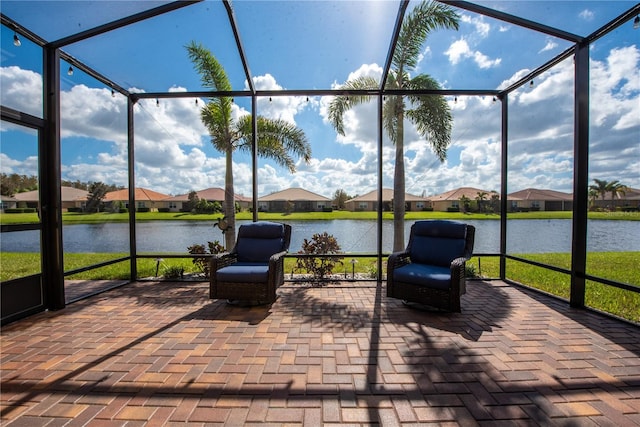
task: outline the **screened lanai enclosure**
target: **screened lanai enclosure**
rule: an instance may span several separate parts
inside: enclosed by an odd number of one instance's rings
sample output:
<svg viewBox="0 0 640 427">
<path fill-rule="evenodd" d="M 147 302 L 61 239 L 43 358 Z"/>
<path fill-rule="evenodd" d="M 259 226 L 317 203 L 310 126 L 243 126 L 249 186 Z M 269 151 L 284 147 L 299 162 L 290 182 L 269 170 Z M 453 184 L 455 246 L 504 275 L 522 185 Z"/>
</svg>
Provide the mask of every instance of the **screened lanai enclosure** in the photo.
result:
<svg viewBox="0 0 640 427">
<path fill-rule="evenodd" d="M 269 219 L 292 224 L 291 258 L 295 258 L 302 241 L 326 230 L 336 237 L 346 259 L 345 276 L 356 263 L 369 263 L 369 277 L 382 283 L 386 260 L 398 237 L 404 246 L 409 226 L 423 211 L 443 210 L 479 213 L 472 266 L 477 274 L 551 292 L 572 306 L 607 311 L 637 323 L 640 298 L 638 212 L 640 180 L 640 4 L 626 1 L 438 1 L 430 6 L 451 12 L 451 26 L 431 19 L 432 27 L 418 45 L 405 42 L 420 1 L 2 1 L 1 137 L 2 209 L 2 323 L 7 323 L 44 310 L 62 310 L 70 300 L 64 284 L 79 278 L 123 284 L 159 274 L 172 261 L 192 266 L 188 246 L 226 240 L 222 229 L 213 224 L 223 216 L 224 205 L 206 216 L 186 209 L 189 194 L 233 190 L 235 218 L 231 234 L 241 222 Z M 309 156 L 291 152 L 291 164 L 284 163 L 285 152 L 258 152 L 259 140 L 272 140 L 261 119 L 297 126 L 309 147 Z M 203 111 L 217 113 L 221 105 L 238 135 L 231 158 L 212 142 L 221 129 L 203 124 Z M 228 84 L 216 85 L 206 79 L 190 56 L 188 46 L 200 46 L 215 58 Z M 330 217 L 347 208 L 336 203 L 338 193 L 359 201 L 352 210 L 371 211 L 366 220 L 351 222 Z M 310 221 L 288 220 L 287 209 L 303 205 L 324 215 L 315 229 Z M 289 191 L 306 191 L 307 200 L 280 198 L 282 212 L 271 212 L 266 196 Z M 88 202 L 103 189 L 101 204 L 100 215 L 88 213 Z M 589 192 L 597 182 L 618 184 L 616 191 Z M 548 199 L 528 199 L 522 194 L 543 189 Z M 624 301 L 623 314 L 599 303 Z M 520 213 L 533 210 L 556 215 L 519 218 Z M 440 160 L 433 145 L 445 134 Z M 466 188 L 464 196 L 447 199 L 447 193 Z M 16 176 L 32 186 L 11 186 Z M 384 195 L 393 188 L 402 190 L 388 201 Z M 389 112 L 403 105 L 404 117 Z M 630 270 L 621 259 L 637 260 Z M 404 197 L 402 211 L 393 205 Z M 445 115 L 433 115 L 433 104 Z M 336 107 L 342 121 L 336 127 Z M 405 185 L 396 187 L 399 174 Z"/>
</svg>

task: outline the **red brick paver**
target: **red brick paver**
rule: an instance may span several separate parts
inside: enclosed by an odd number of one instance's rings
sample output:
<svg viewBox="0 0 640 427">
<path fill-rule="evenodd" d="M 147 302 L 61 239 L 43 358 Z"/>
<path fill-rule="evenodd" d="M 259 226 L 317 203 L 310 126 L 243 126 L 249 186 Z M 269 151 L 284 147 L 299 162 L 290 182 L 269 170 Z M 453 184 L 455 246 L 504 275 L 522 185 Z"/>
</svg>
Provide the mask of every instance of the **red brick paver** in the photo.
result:
<svg viewBox="0 0 640 427">
<path fill-rule="evenodd" d="M 144 282 L 127 285 L 75 303 L 60 311 L 39 314 L 4 327 L 1 333 L 1 420 L 3 426 L 74 425 L 85 426 L 188 425 L 491 425 L 640 425 L 640 328 L 586 311 L 572 309 L 562 302 L 500 282 L 469 282 L 461 314 L 431 313 L 407 307 L 396 300 L 386 298 L 384 284 L 347 282 L 319 288 L 285 284 L 273 306 L 245 308 L 209 300 L 207 283 Z"/>
</svg>

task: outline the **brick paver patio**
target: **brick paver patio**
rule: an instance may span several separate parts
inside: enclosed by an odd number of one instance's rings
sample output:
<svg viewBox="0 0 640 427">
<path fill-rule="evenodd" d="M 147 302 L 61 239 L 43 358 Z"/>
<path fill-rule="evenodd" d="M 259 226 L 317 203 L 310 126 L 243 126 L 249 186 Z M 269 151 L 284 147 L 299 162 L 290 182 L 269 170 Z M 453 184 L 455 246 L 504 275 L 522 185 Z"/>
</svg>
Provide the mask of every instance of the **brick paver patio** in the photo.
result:
<svg viewBox="0 0 640 427">
<path fill-rule="evenodd" d="M 384 296 L 385 287 L 374 282 L 349 282 L 321 287 L 286 285 L 279 290 L 280 298 L 270 307 L 243 308 L 208 299 L 207 283 L 144 282 L 127 285 L 75 303 L 58 312 L 43 313 L 3 327 L 1 335 L 2 426 L 260 425 L 492 425 L 625 426 L 640 425 L 640 328 L 585 311 L 570 309 L 565 303 L 500 282 L 470 281 L 461 314 L 438 314 L 412 309 Z"/>
</svg>

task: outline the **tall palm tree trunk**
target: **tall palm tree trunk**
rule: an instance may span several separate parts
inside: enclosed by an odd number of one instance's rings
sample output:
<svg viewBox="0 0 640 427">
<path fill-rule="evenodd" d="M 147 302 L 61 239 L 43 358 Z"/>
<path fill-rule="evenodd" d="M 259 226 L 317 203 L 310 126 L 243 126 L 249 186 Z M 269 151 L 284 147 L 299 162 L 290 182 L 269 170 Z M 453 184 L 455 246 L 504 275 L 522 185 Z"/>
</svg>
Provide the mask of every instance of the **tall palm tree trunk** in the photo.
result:
<svg viewBox="0 0 640 427">
<path fill-rule="evenodd" d="M 228 251 L 232 250 L 235 245 L 235 236 L 236 232 L 235 221 L 235 205 L 233 180 L 232 161 L 232 148 L 227 148 L 225 155 L 226 164 L 225 173 L 225 190 L 224 213 L 226 217 L 228 228 L 224 231 L 225 241 L 225 249 Z"/>
<path fill-rule="evenodd" d="M 394 187 L 393 197 L 394 223 L 394 228 L 393 251 L 401 251 L 405 248 L 404 235 L 405 199 L 405 172 L 403 140 L 404 124 L 404 112 L 402 108 L 397 108 L 398 122 L 396 131 L 395 154 Z"/>
</svg>

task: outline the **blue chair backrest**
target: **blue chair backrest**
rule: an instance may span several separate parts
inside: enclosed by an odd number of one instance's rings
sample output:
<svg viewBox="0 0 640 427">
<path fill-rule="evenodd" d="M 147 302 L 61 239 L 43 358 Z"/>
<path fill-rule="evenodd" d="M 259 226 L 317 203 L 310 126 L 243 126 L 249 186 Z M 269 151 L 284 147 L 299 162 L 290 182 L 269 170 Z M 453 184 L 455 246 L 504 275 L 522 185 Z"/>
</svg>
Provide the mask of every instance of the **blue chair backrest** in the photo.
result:
<svg viewBox="0 0 640 427">
<path fill-rule="evenodd" d="M 236 247 L 239 262 L 253 262 L 266 263 L 272 255 L 288 249 L 285 244 L 285 228 L 283 224 L 263 221 L 248 224 L 244 224 L 239 227 L 238 236 Z"/>
<path fill-rule="evenodd" d="M 410 255 L 411 261 L 416 263 L 443 266 L 449 266 L 454 259 L 460 257 L 464 256 L 467 233 L 467 228 L 466 224 L 454 221 L 436 220 L 434 221 L 417 221 L 411 226 Z"/>
</svg>

